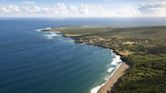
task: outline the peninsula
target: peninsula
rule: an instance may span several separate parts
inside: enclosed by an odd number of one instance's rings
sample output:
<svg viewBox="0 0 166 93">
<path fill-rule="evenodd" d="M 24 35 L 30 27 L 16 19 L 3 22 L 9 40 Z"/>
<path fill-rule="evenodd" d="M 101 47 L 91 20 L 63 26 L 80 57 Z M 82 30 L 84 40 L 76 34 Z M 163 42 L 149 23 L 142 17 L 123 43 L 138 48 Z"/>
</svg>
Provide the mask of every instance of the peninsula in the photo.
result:
<svg viewBox="0 0 166 93">
<path fill-rule="evenodd" d="M 114 52 L 121 56 L 121 59 L 128 65 L 124 68 L 126 69 L 119 70 L 121 67 L 117 70 L 113 77 L 109 79 L 109 82 L 99 90 L 99 93 L 153 93 L 166 93 L 166 39 L 166 26 L 160 26 L 138 27 L 95 27 L 81 26 L 79 27 L 67 27 L 55 28 L 44 30 L 42 31 L 57 31 L 61 33 L 66 37 L 70 37 L 74 39 L 76 43 L 83 43 L 112 49 Z M 116 74 L 118 73 L 122 73 L 120 75 Z M 125 74 L 123 76 L 123 74 L 125 70 Z M 128 66 L 130 66 L 129 70 Z"/>
</svg>

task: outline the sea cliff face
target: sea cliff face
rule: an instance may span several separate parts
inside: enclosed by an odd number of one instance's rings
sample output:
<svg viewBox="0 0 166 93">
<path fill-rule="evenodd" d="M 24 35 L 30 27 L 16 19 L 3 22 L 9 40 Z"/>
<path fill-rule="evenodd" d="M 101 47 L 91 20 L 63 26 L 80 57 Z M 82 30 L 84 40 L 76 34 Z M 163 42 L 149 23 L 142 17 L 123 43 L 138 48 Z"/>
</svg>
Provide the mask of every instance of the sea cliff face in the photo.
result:
<svg viewBox="0 0 166 93">
<path fill-rule="evenodd" d="M 161 93 L 165 93 L 166 91 L 166 86 L 162 86 L 166 83 L 166 81 L 164 77 L 166 77 L 165 73 L 166 63 L 166 42 L 165 44 L 166 38 L 166 27 L 164 26 L 155 26 L 151 27 L 129 27 L 123 28 L 101 27 L 69 27 L 57 28 L 53 28 L 49 31 L 58 31 L 64 34 L 64 36 L 72 38 L 76 41 L 75 42 L 88 44 L 102 47 L 107 48 L 113 49 L 115 53 L 120 54 L 123 61 L 124 61 L 131 66 L 130 68 L 124 76 L 120 79 L 118 83 L 114 89 L 113 93 L 118 93 L 125 92 L 136 93 L 139 91 L 146 93 L 148 93 L 152 91 L 156 93 L 161 92 Z M 160 84 L 156 81 L 161 81 L 161 83 Z M 146 86 L 146 90 L 145 88 L 141 86 Z M 133 82 L 134 84 L 136 86 L 133 86 Z M 154 88 L 156 87 L 157 89 Z"/>
</svg>

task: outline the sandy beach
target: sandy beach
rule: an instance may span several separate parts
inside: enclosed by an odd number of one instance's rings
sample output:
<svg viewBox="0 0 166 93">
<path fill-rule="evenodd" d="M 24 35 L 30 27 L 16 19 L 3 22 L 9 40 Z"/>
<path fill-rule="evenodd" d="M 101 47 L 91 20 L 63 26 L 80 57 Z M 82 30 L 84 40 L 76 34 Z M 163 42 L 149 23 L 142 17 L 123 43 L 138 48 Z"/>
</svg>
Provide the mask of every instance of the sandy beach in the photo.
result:
<svg viewBox="0 0 166 93">
<path fill-rule="evenodd" d="M 125 72 L 129 67 L 126 63 L 123 62 L 121 65 L 114 74 L 107 82 L 104 86 L 101 87 L 97 93 L 107 93 L 107 91 L 111 91 L 111 89 L 113 86 L 118 80 L 122 75 L 123 77 L 123 75 Z"/>
</svg>

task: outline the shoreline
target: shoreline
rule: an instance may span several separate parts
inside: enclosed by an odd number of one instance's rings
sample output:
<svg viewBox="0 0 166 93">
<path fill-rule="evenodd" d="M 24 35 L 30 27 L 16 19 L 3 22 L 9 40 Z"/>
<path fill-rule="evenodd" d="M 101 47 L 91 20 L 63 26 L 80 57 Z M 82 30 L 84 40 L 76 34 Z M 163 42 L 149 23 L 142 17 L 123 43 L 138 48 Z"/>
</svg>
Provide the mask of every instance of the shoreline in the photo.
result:
<svg viewBox="0 0 166 93">
<path fill-rule="evenodd" d="M 96 92 L 99 93 L 109 93 L 107 92 L 111 93 L 111 91 L 112 91 L 114 86 L 118 81 L 125 73 L 125 72 L 129 67 L 125 62 L 121 62 L 119 66 L 118 64 L 118 66 L 114 71 L 109 78 L 105 83 L 102 87 L 101 85 L 101 88 Z"/>
<path fill-rule="evenodd" d="M 120 56 L 113 52 L 113 50 L 111 50 L 111 51 L 115 57 L 115 59 L 114 57 L 110 64 L 115 65 L 117 66 L 112 70 L 114 71 L 110 71 L 113 73 L 109 74 L 110 75 L 106 78 L 105 79 L 104 83 L 101 84 L 91 89 L 90 93 L 98 93 L 98 91 L 108 83 L 110 79 L 114 74 L 115 72 L 116 74 L 116 72 L 122 64 L 123 63 L 121 59 L 120 60 Z M 111 68 L 107 68 L 107 72 L 111 73 L 110 72 L 109 69 L 113 69 Z M 102 93 L 103 93 L 103 92 L 102 91 Z"/>
<path fill-rule="evenodd" d="M 111 74 L 107 80 L 104 80 L 106 81 L 102 84 L 95 87 L 91 89 L 90 93 L 108 93 L 108 91 L 111 91 L 114 86 L 117 82 L 125 73 L 124 73 L 129 67 L 129 65 L 128 65 L 121 59 L 122 55 L 121 55 L 117 52 L 114 50 L 113 49 L 98 45 L 92 44 L 88 44 L 90 43 L 80 41 L 79 39 L 74 36 L 70 35 L 72 36 L 67 36 L 63 33 L 62 33 L 59 31 L 51 30 L 53 28 L 48 28 L 44 29 L 40 29 L 40 31 L 45 31 L 43 32 L 47 31 L 54 32 L 59 32 L 61 33 L 58 33 L 63 35 L 61 36 L 66 37 L 73 39 L 74 41 L 74 43 L 82 43 L 87 45 L 91 45 L 99 47 L 108 49 L 112 51 L 115 55 L 115 57 L 119 56 L 121 61 L 117 61 L 120 62 L 115 69 Z"/>
<path fill-rule="evenodd" d="M 157 93 L 162 91 L 164 93 L 166 93 L 165 92 L 162 87 L 166 87 L 163 85 L 166 83 L 164 78 L 166 75 L 164 74 L 165 70 L 166 62 L 164 61 L 166 58 L 166 51 L 165 49 L 166 45 L 165 40 L 166 40 L 165 36 L 165 32 L 166 26 L 150 26 L 146 27 L 142 26 L 138 27 L 115 28 L 109 27 L 97 27 L 93 28 L 89 27 L 90 28 L 78 27 L 59 27 L 53 28 L 46 31 L 58 31 L 64 34 L 65 37 L 68 37 L 74 39 L 76 43 L 81 43 L 89 45 L 92 45 L 109 49 L 112 49 L 116 54 L 121 56 L 121 58 L 124 62 L 130 66 L 130 68 L 126 71 L 125 75 L 123 75 L 113 87 L 111 91 L 113 93 L 118 92 L 116 93 L 129 92 L 131 91 L 131 88 L 133 92 L 138 92 L 138 88 L 139 90 L 140 91 L 149 93 L 149 92 L 153 91 Z M 105 75 L 109 75 L 104 79 L 102 79 L 102 82 L 97 84 L 94 81 L 94 84 L 90 86 L 89 93 L 91 89 L 92 89 L 98 85 L 100 85 L 106 81 L 113 70 L 117 67 L 114 66 L 106 71 L 111 72 Z M 156 90 L 155 87 L 159 87 Z M 135 84 L 135 86 L 132 85 Z M 118 73 L 120 72 L 115 72 Z M 160 82 L 162 83 L 157 83 Z M 127 86 L 128 88 L 125 87 Z M 99 86 L 98 89 L 100 88 Z"/>
<path fill-rule="evenodd" d="M 76 36 L 67 36 L 63 33 L 60 33 L 64 36 L 62 37 L 68 37 L 74 40 L 75 43 L 82 43 L 87 45 L 91 45 L 107 49 L 111 50 L 114 54 L 115 52 L 115 56 L 120 56 L 121 63 L 119 64 L 118 65 L 113 72 L 106 81 L 102 84 L 97 86 L 92 89 L 91 89 L 90 93 L 108 93 L 108 91 L 111 93 L 110 91 L 111 91 L 114 86 L 118 81 L 125 73 L 125 72 L 129 67 L 129 65 L 125 63 L 123 59 L 122 60 L 122 55 L 113 49 L 103 46 L 92 44 L 86 43 L 88 42 L 82 42 L 81 40 L 81 42 L 76 38 L 74 37 Z M 95 88 L 97 89 L 94 89 Z"/>
</svg>

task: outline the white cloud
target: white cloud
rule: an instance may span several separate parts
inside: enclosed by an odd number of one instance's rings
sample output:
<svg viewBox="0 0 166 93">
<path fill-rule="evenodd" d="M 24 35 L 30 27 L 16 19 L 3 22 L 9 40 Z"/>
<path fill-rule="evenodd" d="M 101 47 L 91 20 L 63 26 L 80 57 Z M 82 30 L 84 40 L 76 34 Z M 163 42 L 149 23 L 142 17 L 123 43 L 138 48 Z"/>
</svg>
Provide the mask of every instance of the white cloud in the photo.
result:
<svg viewBox="0 0 166 93">
<path fill-rule="evenodd" d="M 166 17 L 166 3 L 164 2 L 153 2 L 151 3 L 147 2 L 145 3 L 141 3 L 139 6 L 138 10 L 145 16 L 155 16 L 162 17 Z"/>
<path fill-rule="evenodd" d="M 93 6 L 91 5 L 81 4 L 77 6 L 71 5 L 67 5 L 63 3 L 59 3 L 53 6 L 39 6 L 32 4 L 34 5 L 27 5 L 29 6 L 23 5 L 25 6 L 17 5 L 0 5 L 0 15 L 13 15 L 17 14 L 18 16 L 21 15 L 34 15 L 38 14 L 50 16 L 61 17 L 83 17 L 104 16 L 106 14 L 107 14 L 105 10 L 102 6 L 93 5 Z"/>
<path fill-rule="evenodd" d="M 133 17 L 142 16 L 140 12 L 140 11 L 137 10 L 137 8 L 129 6 L 125 6 L 127 5 L 123 6 L 122 6 L 116 10 L 118 11 L 115 12 L 115 16 L 116 15 L 120 17 Z"/>
<path fill-rule="evenodd" d="M 138 5 L 137 7 L 128 5 L 120 5 L 116 7 L 110 7 L 99 5 L 88 5 L 84 4 L 76 5 L 69 5 L 62 3 L 58 3 L 54 5 L 50 6 L 40 6 L 36 4 L 26 5 L 25 4 L 21 5 L 22 4 L 16 5 L 0 5 L 0 16 L 5 15 L 9 16 L 7 15 L 13 16 L 11 15 L 23 16 L 27 15 L 34 16 L 38 15 L 41 16 L 62 17 L 131 17 L 150 16 L 166 16 L 166 3 L 154 2 L 152 3 L 143 3 Z"/>
</svg>

